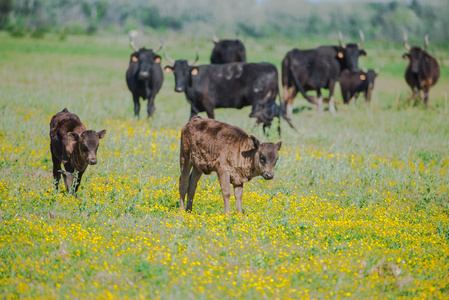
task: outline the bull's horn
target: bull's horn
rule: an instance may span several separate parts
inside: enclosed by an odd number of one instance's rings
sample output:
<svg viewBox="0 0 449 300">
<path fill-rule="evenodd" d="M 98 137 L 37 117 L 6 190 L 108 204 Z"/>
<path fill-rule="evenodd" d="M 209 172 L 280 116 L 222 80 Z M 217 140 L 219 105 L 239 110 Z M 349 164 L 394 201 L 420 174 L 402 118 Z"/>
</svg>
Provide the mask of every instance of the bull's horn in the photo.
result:
<svg viewBox="0 0 449 300">
<path fill-rule="evenodd" d="M 215 33 L 212 35 L 212 39 L 214 43 L 218 43 L 219 41 L 219 40 Z"/>
<path fill-rule="evenodd" d="M 167 53 L 166 52 L 166 47 L 167 46 L 163 45 L 163 49 L 164 55 L 168 62 L 169 62 L 174 65 L 175 64 L 175 60 L 169 57 Z"/>
<path fill-rule="evenodd" d="M 429 36 L 427 33 L 425 36 L 425 45 L 424 50 L 427 50 L 427 48 L 429 44 Z"/>
<path fill-rule="evenodd" d="M 338 33 L 340 46 L 343 48 L 345 48 L 345 46 L 343 42 L 343 36 L 340 30 Z"/>
<path fill-rule="evenodd" d="M 195 47 L 196 53 L 196 58 L 193 60 L 188 62 L 189 67 L 190 66 L 193 66 L 198 60 L 199 59 L 198 46 Z"/>
<path fill-rule="evenodd" d="M 135 45 L 133 40 L 133 36 L 136 36 L 137 35 L 137 31 L 136 30 L 132 30 L 128 33 L 130 41 L 130 45 L 133 50 L 137 52 L 139 51 L 139 48 Z"/>
<path fill-rule="evenodd" d="M 362 30 L 359 30 L 360 42 L 358 44 L 359 48 L 360 47 L 362 46 L 365 39 L 365 37 Z"/>
<path fill-rule="evenodd" d="M 155 54 L 157 52 L 163 47 L 164 43 L 165 36 L 163 36 L 160 41 L 160 43 L 159 48 L 153 51 Z"/>
<path fill-rule="evenodd" d="M 405 49 L 409 51 L 411 50 L 410 44 L 409 46 L 407 42 L 408 37 L 406 33 L 404 31 L 403 40 L 403 44 Z"/>
</svg>

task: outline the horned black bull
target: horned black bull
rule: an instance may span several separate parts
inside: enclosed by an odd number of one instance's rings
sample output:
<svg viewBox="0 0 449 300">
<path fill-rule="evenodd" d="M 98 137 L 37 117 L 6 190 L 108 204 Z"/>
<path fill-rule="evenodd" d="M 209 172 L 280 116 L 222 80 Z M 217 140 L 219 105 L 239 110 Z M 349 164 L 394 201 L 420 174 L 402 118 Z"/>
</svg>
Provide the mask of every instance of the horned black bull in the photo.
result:
<svg viewBox="0 0 449 300">
<path fill-rule="evenodd" d="M 147 49 L 144 47 L 139 49 L 135 44 L 130 33 L 130 45 L 135 52 L 132 53 L 130 57 L 129 66 L 126 73 L 126 81 L 129 89 L 132 94 L 134 103 L 134 112 L 136 117 L 139 117 L 140 107 L 140 97 L 148 101 L 147 108 L 148 118 L 151 117 L 154 111 L 154 100 L 162 85 L 163 81 L 163 74 L 161 66 L 160 67 L 161 57 L 155 53 L 162 48 L 162 41 L 159 48 L 155 50 Z"/>
<path fill-rule="evenodd" d="M 278 75 L 276 67 L 272 64 L 268 63 L 231 63 L 221 65 L 217 64 L 193 66 L 195 61 L 190 63 L 185 60 L 174 60 L 167 55 L 164 46 L 164 54 L 166 58 L 174 66 L 165 66 L 166 72 L 173 72 L 175 77 L 175 92 L 184 92 L 187 99 L 191 106 L 191 111 L 190 118 L 196 115 L 200 112 L 206 112 L 209 118 L 214 118 L 214 109 L 219 108 L 235 108 L 240 109 L 246 106 L 253 106 L 257 103 L 263 104 L 270 101 L 274 101 L 279 93 L 278 82 Z"/>
<path fill-rule="evenodd" d="M 329 109 L 333 114 L 335 110 L 334 89 L 337 82 L 342 71 L 346 69 L 353 71 L 358 71 L 358 59 L 360 55 L 366 55 L 366 52 L 360 48 L 364 40 L 364 34 L 360 31 L 361 42 L 356 44 L 343 44 L 342 35 L 339 33 L 340 46 L 322 46 L 314 49 L 304 50 L 294 49 L 287 53 L 282 62 L 282 74 L 283 96 L 284 103 L 287 110 L 287 117 L 291 119 L 293 101 L 299 91 L 305 99 L 317 106 L 319 111 L 323 111 L 323 98 L 321 93 L 321 89 L 329 89 Z M 311 90 L 317 91 L 317 100 L 305 93 Z"/>
<path fill-rule="evenodd" d="M 420 97 L 420 91 L 423 90 L 424 94 L 424 103 L 426 107 L 428 107 L 429 91 L 438 81 L 440 74 L 440 68 L 437 60 L 426 52 L 429 43 L 427 34 L 425 37 L 425 47 L 423 48 L 416 46 L 412 47 L 407 44 L 407 36 L 405 33 L 403 45 L 410 52 L 404 54 L 403 58 L 409 60 L 405 73 L 405 80 L 412 90 L 414 97 Z"/>
</svg>

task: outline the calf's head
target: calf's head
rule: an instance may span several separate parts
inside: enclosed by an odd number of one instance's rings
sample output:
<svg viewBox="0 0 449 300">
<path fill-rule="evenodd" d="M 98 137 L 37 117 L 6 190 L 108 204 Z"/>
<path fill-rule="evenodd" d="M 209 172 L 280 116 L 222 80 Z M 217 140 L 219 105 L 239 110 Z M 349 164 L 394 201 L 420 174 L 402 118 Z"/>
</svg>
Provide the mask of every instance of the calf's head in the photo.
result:
<svg viewBox="0 0 449 300">
<path fill-rule="evenodd" d="M 271 143 L 260 143 L 258 139 L 251 135 L 250 138 L 250 143 L 252 147 L 255 152 L 253 158 L 253 166 L 257 174 L 262 176 L 265 180 L 270 180 L 274 178 L 274 169 L 279 156 L 279 151 L 283 142 L 278 142 L 277 144 Z"/>
<path fill-rule="evenodd" d="M 198 69 L 192 66 L 199 60 L 198 51 L 198 47 L 196 47 L 196 59 L 188 62 L 187 60 L 175 60 L 169 57 L 164 46 L 164 55 L 166 58 L 173 66 L 167 66 L 163 69 L 167 72 L 173 72 L 175 77 L 175 92 L 185 92 L 186 86 L 190 77 L 190 74 L 194 75 L 194 76 L 198 74 Z"/>
<path fill-rule="evenodd" d="M 274 102 L 276 101 L 270 101 L 262 105 L 259 101 L 253 107 L 253 109 L 249 116 L 251 118 L 256 118 L 256 121 L 255 126 L 259 125 L 261 123 L 266 127 L 270 127 L 273 119 L 275 117 L 279 117 L 280 113 L 280 107 Z"/>
<path fill-rule="evenodd" d="M 86 130 L 79 135 L 75 132 L 71 132 L 67 133 L 70 140 L 75 143 L 75 148 L 81 156 L 77 158 L 86 162 L 90 165 L 94 165 L 97 164 L 97 159 L 96 157 L 99 144 L 99 139 L 102 139 L 106 133 L 106 129 L 99 132 L 96 132 L 92 130 Z"/>
</svg>

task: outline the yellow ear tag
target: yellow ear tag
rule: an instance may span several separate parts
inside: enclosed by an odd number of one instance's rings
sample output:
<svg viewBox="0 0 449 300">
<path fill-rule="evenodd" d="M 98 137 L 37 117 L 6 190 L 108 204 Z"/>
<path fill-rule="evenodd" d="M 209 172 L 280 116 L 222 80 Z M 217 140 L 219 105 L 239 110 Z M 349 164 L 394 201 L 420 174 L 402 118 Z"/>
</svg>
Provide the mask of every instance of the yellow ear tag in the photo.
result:
<svg viewBox="0 0 449 300">
<path fill-rule="evenodd" d="M 130 59 L 134 62 L 137 62 L 138 60 L 139 59 L 135 56 L 132 56 L 132 59 Z"/>
<path fill-rule="evenodd" d="M 166 66 L 164 70 L 168 73 L 171 73 L 173 70 L 171 68 L 167 67 Z"/>
<path fill-rule="evenodd" d="M 360 77 L 361 80 L 366 80 L 366 76 L 363 74 L 361 74 Z"/>
<path fill-rule="evenodd" d="M 191 74 L 195 76 L 198 74 L 198 70 L 199 69 L 195 68 L 191 70 Z"/>
<path fill-rule="evenodd" d="M 160 57 L 156 57 L 155 61 L 156 63 L 160 63 L 161 59 Z"/>
<path fill-rule="evenodd" d="M 339 58 L 343 58 L 344 56 L 342 52 L 338 52 L 338 56 Z"/>
</svg>

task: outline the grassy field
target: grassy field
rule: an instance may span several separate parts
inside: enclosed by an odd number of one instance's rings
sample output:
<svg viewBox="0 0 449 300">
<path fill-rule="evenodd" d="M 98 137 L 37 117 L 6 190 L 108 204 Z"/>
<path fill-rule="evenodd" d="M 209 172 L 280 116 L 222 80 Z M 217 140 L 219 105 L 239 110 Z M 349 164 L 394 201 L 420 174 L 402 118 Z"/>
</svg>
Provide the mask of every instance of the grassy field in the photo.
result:
<svg viewBox="0 0 449 300">
<path fill-rule="evenodd" d="M 165 82 L 155 101 L 156 111 L 152 119 L 146 121 L 145 102 L 141 111 L 142 120 L 134 120 L 132 98 L 125 84 L 125 72 L 131 51 L 126 36 L 106 37 L 69 37 L 64 42 L 50 36 L 42 40 L 16 39 L 0 34 L 0 298 L 58 298 L 263 299 L 311 298 L 396 299 L 449 298 L 449 118 L 445 96 L 449 80 L 447 51 L 430 48 L 443 65 L 440 81 L 430 94 L 430 108 L 425 110 L 420 102 L 415 106 L 408 99 L 410 93 L 403 78 L 406 62 L 400 57 L 404 51 L 400 45 L 384 45 L 368 41 L 364 46 L 368 54 L 359 61 L 362 67 L 381 68 L 372 101 L 368 106 L 360 101 L 345 107 L 337 90 L 338 116 L 318 112 L 297 96 L 293 121 L 300 133 L 296 133 L 283 122 L 282 146 L 274 180 L 265 182 L 260 176 L 245 186 L 243 200 L 244 215 L 223 216 L 223 201 L 216 175 L 203 176 L 199 184 L 192 213 L 181 212 L 178 207 L 179 145 L 180 129 L 188 120 L 190 109 L 183 94 L 174 93 L 174 76 L 165 72 Z M 98 165 L 87 167 L 77 198 L 53 190 L 48 132 L 50 117 L 65 107 L 77 114 L 89 129 L 108 131 L 99 148 Z M 246 39 L 245 44 L 249 61 L 270 61 L 278 66 L 286 52 L 294 47 L 307 48 L 337 41 L 275 41 Z M 167 51 L 172 58 L 194 59 L 194 45 L 200 47 L 200 63 L 207 63 L 213 45 L 210 40 L 170 35 L 166 38 Z M 275 125 L 267 139 L 248 117 L 250 108 L 216 110 L 216 118 L 240 127 L 264 140 L 278 142 Z M 149 37 L 147 45 L 155 48 L 161 36 Z"/>
</svg>

